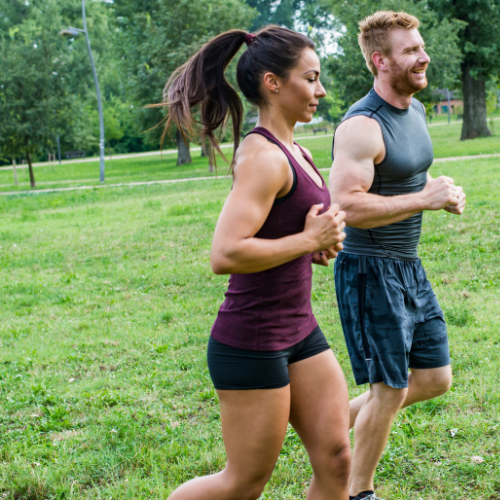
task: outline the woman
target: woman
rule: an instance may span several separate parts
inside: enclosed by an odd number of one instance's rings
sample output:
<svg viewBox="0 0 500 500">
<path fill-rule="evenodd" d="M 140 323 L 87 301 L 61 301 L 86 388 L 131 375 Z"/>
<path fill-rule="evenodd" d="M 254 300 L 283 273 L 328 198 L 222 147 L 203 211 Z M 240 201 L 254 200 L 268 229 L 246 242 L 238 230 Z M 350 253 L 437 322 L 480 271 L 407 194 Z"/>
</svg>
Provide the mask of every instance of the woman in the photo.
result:
<svg viewBox="0 0 500 500">
<path fill-rule="evenodd" d="M 330 204 L 328 189 L 306 150 L 292 141 L 295 123 L 310 121 L 325 90 L 319 81 L 320 65 L 313 42 L 304 35 L 271 25 L 254 35 L 238 30 L 226 32 L 213 39 L 171 77 L 166 88 L 170 117 L 181 130 L 192 131 L 191 107 L 200 105 L 203 133 L 220 152 L 214 133 L 231 115 L 235 144 L 233 167 L 234 181 L 215 230 L 211 254 L 211 267 L 216 274 L 231 274 L 228 291 L 212 329 L 208 347 L 209 370 L 220 400 L 222 431 L 227 457 L 226 469 L 216 474 L 194 479 L 182 485 L 171 494 L 169 500 L 252 500 L 260 496 L 277 460 L 290 421 L 307 449 L 314 473 L 307 496 L 308 500 L 348 500 L 347 483 L 350 465 L 348 392 L 343 374 L 312 313 L 311 304 L 312 262 L 326 266 L 342 247 L 345 214 Z M 248 46 L 237 65 L 237 83 L 247 99 L 259 108 L 258 126 L 238 146 L 243 109 L 239 96 L 224 77 L 224 70 L 245 41 Z"/>
</svg>

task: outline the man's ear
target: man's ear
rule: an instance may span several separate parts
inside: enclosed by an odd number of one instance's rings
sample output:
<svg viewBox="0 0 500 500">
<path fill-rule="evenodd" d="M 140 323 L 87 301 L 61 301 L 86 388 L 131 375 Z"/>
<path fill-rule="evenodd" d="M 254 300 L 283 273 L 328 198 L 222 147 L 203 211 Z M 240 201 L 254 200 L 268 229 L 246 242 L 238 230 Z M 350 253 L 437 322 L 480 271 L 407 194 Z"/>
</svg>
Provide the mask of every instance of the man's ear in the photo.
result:
<svg viewBox="0 0 500 500">
<path fill-rule="evenodd" d="M 381 52 L 377 51 L 372 54 L 372 59 L 373 63 L 379 72 L 380 71 L 387 71 L 388 67 L 388 57 L 384 55 Z"/>
</svg>

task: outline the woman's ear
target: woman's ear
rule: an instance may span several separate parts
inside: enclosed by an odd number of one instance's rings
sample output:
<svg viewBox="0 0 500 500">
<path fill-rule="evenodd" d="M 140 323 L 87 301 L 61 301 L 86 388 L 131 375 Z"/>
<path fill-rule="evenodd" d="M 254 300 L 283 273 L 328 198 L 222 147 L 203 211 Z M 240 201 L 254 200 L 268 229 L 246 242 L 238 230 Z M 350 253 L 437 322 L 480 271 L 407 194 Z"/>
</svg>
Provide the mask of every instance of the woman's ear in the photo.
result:
<svg viewBox="0 0 500 500">
<path fill-rule="evenodd" d="M 269 73 L 265 73 L 263 77 L 264 89 L 273 93 L 278 93 L 280 84 L 275 74 L 268 72 Z"/>
</svg>

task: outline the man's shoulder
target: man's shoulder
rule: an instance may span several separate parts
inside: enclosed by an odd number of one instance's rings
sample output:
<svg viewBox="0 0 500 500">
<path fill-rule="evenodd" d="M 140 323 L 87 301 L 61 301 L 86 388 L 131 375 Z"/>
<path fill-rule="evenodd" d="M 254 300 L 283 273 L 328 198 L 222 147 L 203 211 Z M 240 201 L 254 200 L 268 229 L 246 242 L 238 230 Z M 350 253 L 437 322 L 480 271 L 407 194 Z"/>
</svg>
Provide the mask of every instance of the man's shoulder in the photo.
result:
<svg viewBox="0 0 500 500">
<path fill-rule="evenodd" d="M 357 115 L 361 115 L 370 116 L 374 114 L 380 106 L 380 104 L 373 94 L 373 90 L 366 95 L 351 106 L 344 117 L 344 120 Z"/>
</svg>

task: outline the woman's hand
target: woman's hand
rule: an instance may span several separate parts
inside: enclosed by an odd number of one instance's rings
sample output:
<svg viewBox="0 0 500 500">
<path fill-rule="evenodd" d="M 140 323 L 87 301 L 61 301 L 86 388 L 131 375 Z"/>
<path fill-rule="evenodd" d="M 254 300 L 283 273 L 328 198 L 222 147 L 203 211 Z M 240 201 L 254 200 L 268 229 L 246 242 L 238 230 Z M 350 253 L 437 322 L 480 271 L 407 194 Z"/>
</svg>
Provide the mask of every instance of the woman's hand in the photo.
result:
<svg viewBox="0 0 500 500">
<path fill-rule="evenodd" d="M 313 248 L 313 252 L 320 252 L 324 249 L 332 249 L 335 254 L 332 258 L 336 257 L 336 252 L 341 250 L 333 248 L 342 242 L 346 236 L 344 232 L 345 224 L 344 220 L 346 216 L 345 212 L 341 211 L 339 206 L 335 204 L 331 206 L 324 214 L 318 214 L 323 207 L 323 203 L 312 206 L 306 217 L 306 221 L 304 231 L 304 235 L 311 240 Z"/>
</svg>

